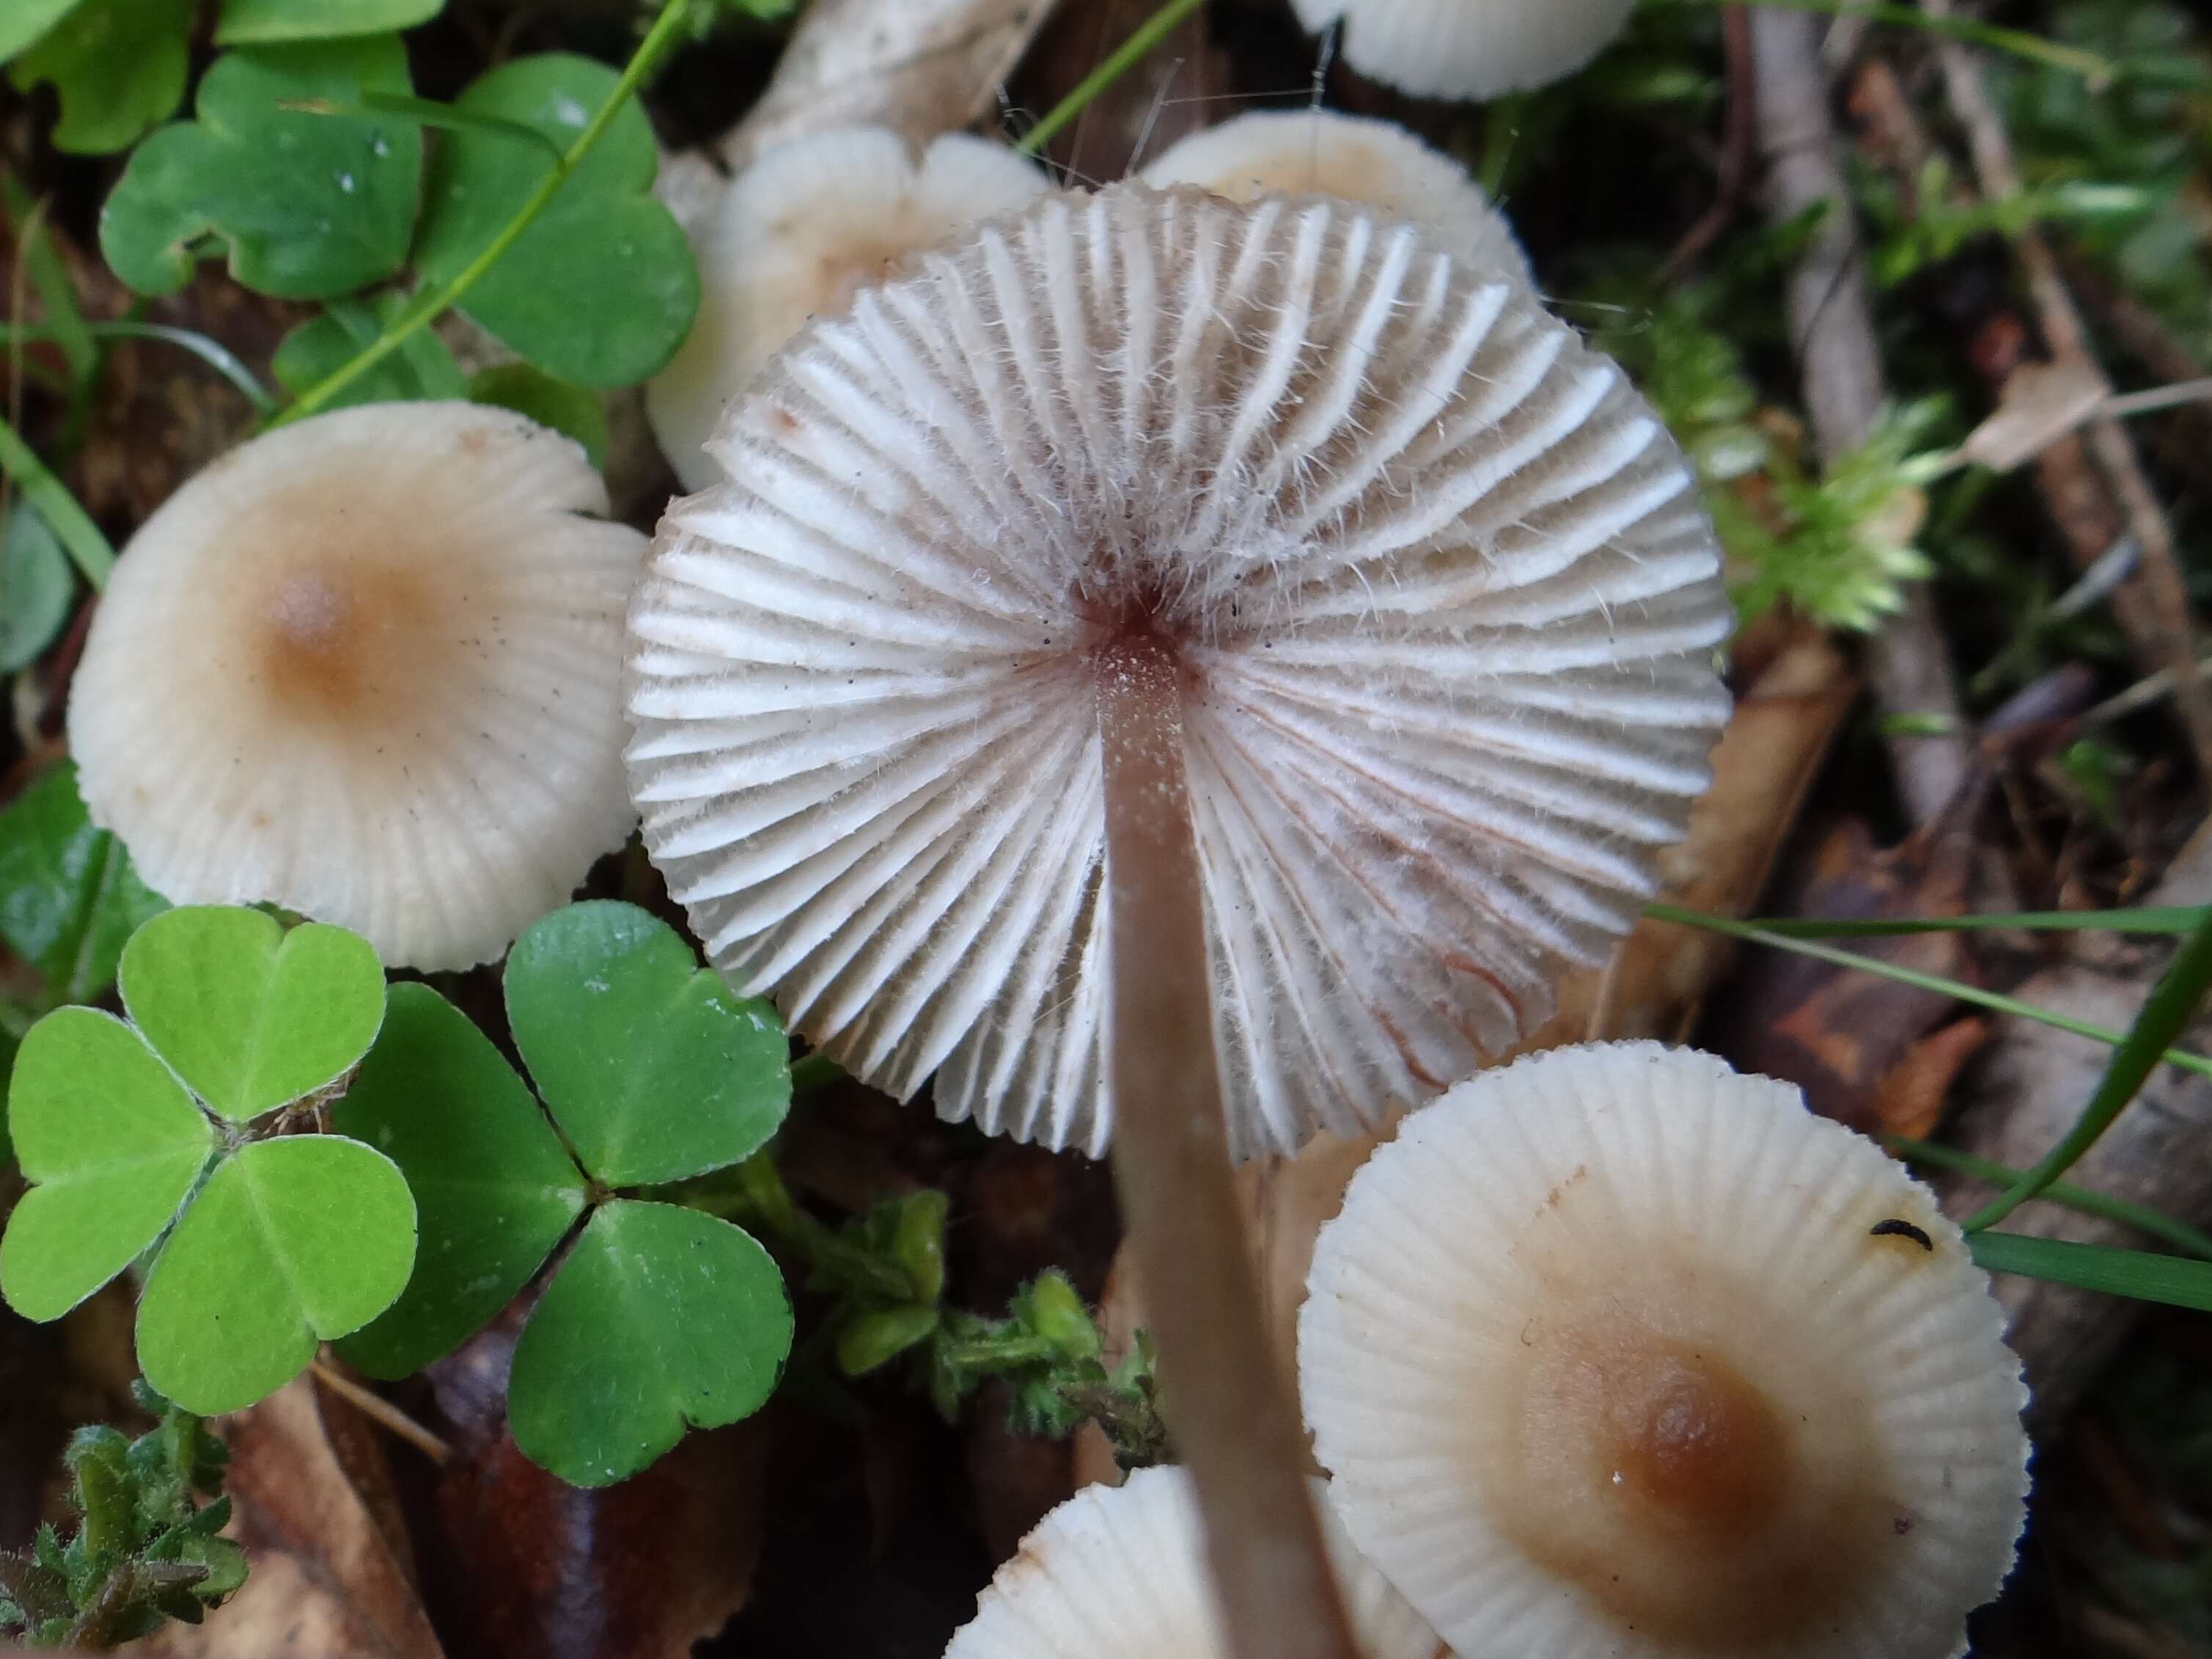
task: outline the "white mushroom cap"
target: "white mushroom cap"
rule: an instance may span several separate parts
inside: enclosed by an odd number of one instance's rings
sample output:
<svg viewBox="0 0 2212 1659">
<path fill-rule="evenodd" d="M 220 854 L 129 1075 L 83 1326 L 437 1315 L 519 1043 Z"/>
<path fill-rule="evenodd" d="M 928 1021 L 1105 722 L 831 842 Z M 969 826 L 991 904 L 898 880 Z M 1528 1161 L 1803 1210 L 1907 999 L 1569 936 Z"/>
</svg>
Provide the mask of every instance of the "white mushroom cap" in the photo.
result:
<svg viewBox="0 0 2212 1659">
<path fill-rule="evenodd" d="M 1638 1042 L 1548 1051 L 1474 1078 L 1410 1118 L 1352 1181 L 1341 1215 L 1322 1233 L 1300 1328 L 1300 1375 L 1308 1419 L 1351 1535 L 1458 1652 L 1486 1659 L 1936 1659 L 1963 1651 L 1965 1614 L 1995 1595 L 2011 1565 L 2027 1490 L 2024 1389 L 1987 1280 L 1930 1194 L 1869 1140 L 1806 1111 L 1793 1085 L 1735 1073 L 1713 1056 Z"/>
<path fill-rule="evenodd" d="M 944 245 L 988 216 L 1018 207 L 1051 187 L 1039 168 L 1006 146 L 960 132 L 939 137 L 918 158 L 902 137 L 884 127 L 823 132 L 773 149 L 755 160 L 690 228 L 702 276 L 702 301 L 693 328 L 672 361 L 647 387 L 647 409 L 656 437 L 686 489 L 702 489 L 721 476 L 705 447 L 726 404 L 810 318 L 843 312 L 854 294 L 918 250 Z"/>
<path fill-rule="evenodd" d="M 1358 73 L 1416 95 L 1471 100 L 1544 85 L 1582 68 L 1620 32 L 1634 8 L 1634 0 L 1292 0 L 1297 16 L 1310 32 L 1318 32 L 1341 18 L 1340 55 Z"/>
<path fill-rule="evenodd" d="M 1439 246 L 1480 269 L 1534 281 L 1525 255 L 1509 223 L 1459 161 L 1429 146 L 1397 123 L 1317 108 L 1250 112 L 1191 134 L 1170 147 L 1141 171 L 1144 182 L 1159 187 L 1188 184 L 1240 202 L 1267 193 L 1326 194 L 1364 204 L 1421 224 L 1433 234 Z"/>
<path fill-rule="evenodd" d="M 1171 648 L 1184 673 L 1188 781 L 1214 975 L 1213 1017 L 1232 1150 L 1293 1147 L 1321 1126 L 1346 1132 L 1432 1093 L 1540 1022 L 1564 966 L 1601 958 L 1650 889 L 1653 849 L 1679 837 L 1727 707 L 1711 659 L 1731 624 L 1714 541 L 1679 451 L 1618 371 L 1513 283 L 1456 265 L 1411 226 L 1320 197 L 1254 203 L 1121 185 L 1092 196 L 1054 195 L 810 327 L 729 411 L 717 442 L 732 481 L 672 506 L 631 611 L 631 778 L 650 850 L 718 966 L 738 986 L 773 993 L 799 1030 L 861 1077 L 904 1097 L 935 1073 L 938 1111 L 1021 1138 L 1102 1151 L 1109 1136 L 1100 650 L 1141 628 Z"/>
<path fill-rule="evenodd" d="M 1160 1467 L 1132 1472 L 1124 1485 L 1087 1486 L 1045 1516 L 979 1597 L 976 1616 L 953 1636 L 944 1659 L 1229 1659 L 1220 1611 L 1206 1570 L 1206 1547 L 1191 1480 L 1181 1467 Z M 1437 1659 L 1440 1645 L 1434 1632 L 1355 1550 L 1329 1510 L 1324 1482 L 1311 1481 L 1330 1559 L 1363 1659 Z"/>
<path fill-rule="evenodd" d="M 459 402 L 368 404 L 297 422 L 256 438 L 188 481 L 131 538 L 96 612 L 70 700 L 69 730 L 82 795 L 95 822 L 119 834 L 148 884 L 177 903 L 268 901 L 364 933 L 390 965 L 456 969 L 497 956 L 530 921 L 567 900 L 596 856 L 621 845 L 632 821 L 623 784 L 618 680 L 623 608 L 645 538 L 605 520 L 605 489 L 574 442 L 507 410 Z"/>
</svg>

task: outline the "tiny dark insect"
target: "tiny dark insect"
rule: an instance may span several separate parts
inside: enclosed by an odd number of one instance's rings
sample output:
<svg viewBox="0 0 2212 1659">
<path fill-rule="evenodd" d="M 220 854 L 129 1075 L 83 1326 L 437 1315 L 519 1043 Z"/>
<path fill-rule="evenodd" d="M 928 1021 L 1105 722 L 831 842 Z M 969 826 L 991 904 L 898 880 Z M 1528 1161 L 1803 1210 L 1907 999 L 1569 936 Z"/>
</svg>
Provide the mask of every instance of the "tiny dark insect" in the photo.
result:
<svg viewBox="0 0 2212 1659">
<path fill-rule="evenodd" d="M 1933 1243 L 1925 1231 L 1908 1221 L 1890 1218 L 1879 1222 L 1869 1230 L 1869 1237 L 1903 1237 L 1916 1243 L 1924 1250 L 1933 1252 Z"/>
</svg>

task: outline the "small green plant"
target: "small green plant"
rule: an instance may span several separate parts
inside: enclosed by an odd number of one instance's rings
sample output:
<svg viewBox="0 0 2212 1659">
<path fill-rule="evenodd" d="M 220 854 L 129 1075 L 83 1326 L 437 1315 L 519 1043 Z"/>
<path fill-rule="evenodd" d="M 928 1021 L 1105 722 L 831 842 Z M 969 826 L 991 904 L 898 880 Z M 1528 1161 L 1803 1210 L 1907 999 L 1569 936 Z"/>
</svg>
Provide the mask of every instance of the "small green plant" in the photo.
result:
<svg viewBox="0 0 2212 1659">
<path fill-rule="evenodd" d="M 310 923 L 287 933 L 271 916 L 235 907 L 193 907 L 160 913 L 137 930 L 121 952 L 117 977 L 129 1022 L 85 1006 L 60 1007 L 30 1027 L 16 1055 L 7 1116 L 27 1191 L 0 1237 L 0 1291 L 21 1315 L 40 1321 L 59 1318 L 134 1263 L 146 1264 L 136 1330 L 140 1364 L 152 1385 L 192 1410 L 211 1414 L 252 1404 L 307 1367 L 317 1342 L 357 1328 L 392 1304 L 407 1281 L 415 1253 L 415 1206 L 398 1170 L 369 1146 L 338 1136 L 301 1133 L 368 1048 L 385 1016 L 382 969 L 367 942 L 342 929 Z"/>
<path fill-rule="evenodd" d="M 41 1528 L 30 1551 L 0 1553 L 0 1632 L 40 1648 L 104 1648 L 149 1633 L 171 1619 L 194 1624 L 244 1583 L 247 1564 L 237 1546 L 217 1534 L 229 1517 L 230 1504 L 219 1492 L 228 1449 L 192 1415 L 139 1381 L 133 1388 L 139 1404 L 158 1419 L 153 1429 L 132 1441 L 105 1425 L 79 1429 L 65 1454 L 72 1486 L 70 1503 L 82 1520 L 66 1542 L 51 1525 Z"/>
<path fill-rule="evenodd" d="M 1020 1432 L 1061 1438 L 1087 1419 L 1101 1426 L 1125 1468 L 1163 1461 L 1169 1448 L 1154 1395 L 1152 1346 L 1141 1332 L 1126 1357 L 1109 1370 L 1099 1328 L 1065 1274 L 1049 1270 L 1021 1289 L 1000 1320 L 945 1305 L 944 1237 L 950 1201 L 935 1188 L 883 1200 L 832 1230 L 793 1200 L 765 1153 L 718 1178 L 686 1189 L 685 1201 L 744 1218 L 807 1264 L 806 1288 L 832 1298 L 823 1336 L 844 1375 L 859 1377 L 903 1360 L 912 1378 L 949 1420 L 974 1391 L 994 1379 L 1008 1385 L 1012 1425 Z"/>
<path fill-rule="evenodd" d="M 419 1205 L 422 1243 L 416 1273 L 390 1310 L 337 1346 L 349 1359 L 375 1377 L 403 1376 L 447 1352 L 499 1310 L 574 1234 L 516 1346 L 509 1384 L 509 1427 L 523 1452 L 573 1485 L 601 1486 L 635 1474 L 673 1446 L 687 1427 L 730 1424 L 757 1411 L 774 1389 L 793 1338 L 793 1314 L 779 1270 L 765 1249 L 736 1224 L 656 1196 L 650 1189 L 738 1164 L 760 1150 L 783 1121 L 791 1097 L 787 1038 L 768 1004 L 737 999 L 672 928 L 629 904 L 587 901 L 542 918 L 516 944 L 505 972 L 506 1012 L 536 1095 L 473 1023 L 427 986 L 394 985 L 386 1025 L 332 1122 L 394 1160 Z"/>
</svg>

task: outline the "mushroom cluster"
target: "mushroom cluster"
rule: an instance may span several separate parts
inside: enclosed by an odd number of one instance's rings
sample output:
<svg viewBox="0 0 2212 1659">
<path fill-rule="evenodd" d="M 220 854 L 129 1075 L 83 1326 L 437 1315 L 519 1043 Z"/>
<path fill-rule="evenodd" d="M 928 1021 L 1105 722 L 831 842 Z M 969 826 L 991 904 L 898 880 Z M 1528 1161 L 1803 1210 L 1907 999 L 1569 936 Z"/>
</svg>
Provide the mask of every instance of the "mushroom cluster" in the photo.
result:
<svg viewBox="0 0 2212 1659">
<path fill-rule="evenodd" d="M 566 901 L 599 855 L 621 846 L 634 820 L 623 784 L 618 684 L 623 605 L 639 570 L 644 538 L 606 519 L 605 488 L 576 443 L 503 409 L 452 402 L 366 404 L 283 426 L 246 443 L 187 482 L 137 532 L 115 568 L 74 679 L 67 718 L 80 788 L 94 821 L 119 835 L 148 884 L 177 903 L 266 901 L 362 933 L 393 966 L 454 969 L 497 957 L 532 920 Z"/>
<path fill-rule="evenodd" d="M 1868 1139 L 1808 1112 L 1794 1086 L 1735 1073 L 1711 1055 L 1634 1042 L 1547 1051 L 1467 1081 L 1412 1117 L 1359 1172 L 1317 1246 L 1298 1338 L 1304 1407 L 1345 1522 L 1356 1541 L 1459 1653 L 1505 1659 L 1655 1659 L 1694 1653 L 1818 1659 L 1942 1659 L 1963 1651 L 1965 1613 L 1994 1595 L 2012 1565 L 2027 1484 L 2020 1365 L 2002 1344 L 2003 1314 L 1934 1196 Z"/>
<path fill-rule="evenodd" d="M 957 132 L 939 137 L 918 155 L 905 138 L 886 128 L 840 129 L 793 141 L 766 151 L 736 178 L 690 229 L 702 276 L 702 303 L 692 328 L 672 361 L 647 386 L 647 408 L 656 439 L 686 489 L 703 489 L 720 475 L 707 448 L 725 405 L 810 318 L 841 313 L 861 288 L 878 282 L 917 250 L 942 245 L 988 216 L 1018 208 L 1049 187 L 1041 171 L 1006 146 Z"/>
</svg>

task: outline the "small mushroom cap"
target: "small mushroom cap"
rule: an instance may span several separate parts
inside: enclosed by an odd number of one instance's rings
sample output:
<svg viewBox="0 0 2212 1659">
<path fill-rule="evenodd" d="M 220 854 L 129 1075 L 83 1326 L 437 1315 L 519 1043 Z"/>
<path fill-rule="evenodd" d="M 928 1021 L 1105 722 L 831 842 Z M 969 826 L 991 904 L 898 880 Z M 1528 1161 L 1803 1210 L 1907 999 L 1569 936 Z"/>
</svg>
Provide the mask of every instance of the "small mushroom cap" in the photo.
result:
<svg viewBox="0 0 2212 1659">
<path fill-rule="evenodd" d="M 1370 1122 L 1435 1091 L 1540 1022 L 1565 964 L 1597 960 L 1638 914 L 1656 848 L 1679 837 L 1728 705 L 1711 665 L 1733 618 L 1682 456 L 1618 371 L 1513 283 L 1455 263 L 1413 227 L 1325 197 L 1254 202 L 1124 185 L 1047 198 L 811 326 L 730 409 L 716 444 L 732 481 L 672 505 L 631 610 L 631 778 L 650 851 L 718 966 L 738 986 L 774 994 L 797 1028 L 860 1076 L 904 1098 L 933 1073 L 939 1112 L 1024 1139 L 1103 1152 L 1110 1132 L 1099 672 L 1132 629 L 1153 637 L 1183 669 L 1186 748 L 1231 1146 L 1241 1155 Z"/>
<path fill-rule="evenodd" d="M 188 481 L 131 538 L 96 611 L 70 699 L 68 732 L 93 820 L 120 835 L 146 882 L 175 902 L 270 902 L 364 933 L 389 965 L 456 969 L 498 956 L 531 920 L 566 901 L 598 855 L 621 845 L 632 821 L 623 784 L 618 684 L 623 608 L 645 539 L 605 520 L 605 489 L 575 443 L 509 411 L 461 402 L 364 405 L 301 421 L 257 437 Z"/>
<path fill-rule="evenodd" d="M 1620 32 L 1634 8 L 1634 0 L 1292 0 L 1299 19 L 1310 32 L 1318 32 L 1341 19 L 1339 53 L 1359 74 L 1419 96 L 1476 101 L 1557 81 L 1585 65 Z"/>
<path fill-rule="evenodd" d="M 1206 1547 L 1191 1479 L 1179 1466 L 1133 1470 L 1121 1486 L 1089 1486 L 1046 1515 L 980 1596 L 975 1617 L 953 1636 L 944 1659 L 1227 1659 L 1230 1650 L 1206 1566 Z M 1316 1506 L 1362 1659 L 1437 1659 L 1440 1645 L 1434 1632 L 1356 1551 L 1328 1507 L 1325 1482 L 1314 1481 Z"/>
<path fill-rule="evenodd" d="M 1164 151 L 1139 176 L 1158 188 L 1186 184 L 1241 202 L 1267 192 L 1328 195 L 1366 204 L 1425 226 L 1442 246 L 1475 267 L 1534 282 L 1526 257 L 1510 225 L 1459 161 L 1430 147 L 1395 122 L 1317 109 L 1253 112 L 1191 134 Z"/>
<path fill-rule="evenodd" d="M 726 404 L 811 317 L 842 313 L 860 288 L 874 283 L 917 250 L 943 245 L 990 216 L 1017 208 L 1051 187 L 1040 169 L 1005 145 L 958 132 L 940 137 L 918 156 L 902 137 L 885 128 L 854 128 L 825 132 L 775 148 L 758 157 L 690 228 L 702 275 L 702 301 L 694 325 L 677 355 L 646 390 L 648 416 L 661 447 L 686 489 L 702 489 L 721 475 L 705 447 Z"/>
<path fill-rule="evenodd" d="M 1458 1652 L 1495 1659 L 1935 1659 L 1963 1652 L 1965 1614 L 1995 1595 L 2011 1566 L 2027 1488 L 2020 1365 L 2002 1343 L 2003 1314 L 1933 1195 L 1868 1139 L 1808 1112 L 1793 1085 L 1735 1073 L 1713 1056 L 1637 1042 L 1547 1051 L 1465 1082 L 1410 1118 L 1352 1181 L 1341 1214 L 1321 1235 L 1299 1328 L 1300 1375 L 1307 1418 L 1351 1535 Z"/>
</svg>

